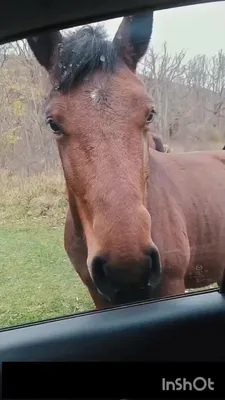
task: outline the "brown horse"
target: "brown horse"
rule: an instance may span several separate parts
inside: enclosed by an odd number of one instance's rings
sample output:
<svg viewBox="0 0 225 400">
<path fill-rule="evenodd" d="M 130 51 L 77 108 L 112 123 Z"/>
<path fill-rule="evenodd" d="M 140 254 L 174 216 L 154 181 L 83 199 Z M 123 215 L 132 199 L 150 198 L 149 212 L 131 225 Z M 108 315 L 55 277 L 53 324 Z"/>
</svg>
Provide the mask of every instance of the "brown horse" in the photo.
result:
<svg viewBox="0 0 225 400">
<path fill-rule="evenodd" d="M 137 64 L 147 50 L 152 31 L 153 13 L 150 11 L 124 18 L 112 42 L 107 40 L 104 32 L 98 27 L 94 28 L 87 26 L 64 38 L 59 31 L 44 34 L 28 39 L 31 48 L 38 61 L 48 72 L 52 88 L 46 107 L 46 118 L 56 138 L 67 187 L 69 204 L 65 228 L 65 248 L 70 259 L 82 281 L 87 286 L 97 309 L 128 302 L 184 293 L 186 288 L 198 288 L 219 281 L 225 265 L 225 151 L 219 151 L 172 154 L 156 151 L 149 146 L 147 132 L 154 113 L 154 104 L 136 73 Z"/>
</svg>

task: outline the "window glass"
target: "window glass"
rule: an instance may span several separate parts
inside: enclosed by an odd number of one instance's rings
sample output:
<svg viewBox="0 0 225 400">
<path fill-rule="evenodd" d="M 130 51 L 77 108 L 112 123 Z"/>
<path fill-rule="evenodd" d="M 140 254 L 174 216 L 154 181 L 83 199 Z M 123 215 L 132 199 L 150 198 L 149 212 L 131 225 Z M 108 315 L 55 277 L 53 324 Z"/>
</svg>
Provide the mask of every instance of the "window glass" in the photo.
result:
<svg viewBox="0 0 225 400">
<path fill-rule="evenodd" d="M 124 18 L 119 18 L 33 37 L 1 46 L 0 51 L 0 109 L 1 115 L 0 140 L 0 328 L 129 303 L 217 288 L 223 272 L 225 252 L 224 222 L 225 186 L 224 174 L 225 156 L 225 28 L 224 21 L 225 3 L 204 4 L 152 12 L 148 11 Z"/>
</svg>

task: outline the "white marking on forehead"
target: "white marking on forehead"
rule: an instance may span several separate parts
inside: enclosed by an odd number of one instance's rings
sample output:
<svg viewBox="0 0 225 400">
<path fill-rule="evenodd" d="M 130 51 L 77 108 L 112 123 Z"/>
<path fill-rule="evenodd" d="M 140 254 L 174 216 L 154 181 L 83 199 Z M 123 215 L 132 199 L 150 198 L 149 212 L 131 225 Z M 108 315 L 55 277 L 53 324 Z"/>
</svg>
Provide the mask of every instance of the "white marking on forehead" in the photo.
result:
<svg viewBox="0 0 225 400">
<path fill-rule="evenodd" d="M 94 89 L 91 93 L 91 97 L 94 102 L 98 101 L 99 95 L 99 90 L 98 89 Z"/>
</svg>

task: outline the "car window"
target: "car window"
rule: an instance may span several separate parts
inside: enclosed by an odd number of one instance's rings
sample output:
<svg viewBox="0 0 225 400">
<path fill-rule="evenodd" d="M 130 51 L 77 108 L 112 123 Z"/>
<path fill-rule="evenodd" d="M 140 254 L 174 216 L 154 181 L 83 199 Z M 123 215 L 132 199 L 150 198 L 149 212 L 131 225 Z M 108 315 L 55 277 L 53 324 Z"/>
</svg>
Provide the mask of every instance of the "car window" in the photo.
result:
<svg viewBox="0 0 225 400">
<path fill-rule="evenodd" d="M 225 4 L 222 2 L 196 5 L 152 12 L 151 10 L 133 15 L 60 31 L 54 31 L 3 45 L 0 49 L 0 103 L 1 115 L 0 140 L 0 328 L 137 302 L 155 300 L 166 297 L 217 288 L 223 274 L 225 251 L 224 243 L 225 159 L 225 73 L 224 16 Z"/>
</svg>

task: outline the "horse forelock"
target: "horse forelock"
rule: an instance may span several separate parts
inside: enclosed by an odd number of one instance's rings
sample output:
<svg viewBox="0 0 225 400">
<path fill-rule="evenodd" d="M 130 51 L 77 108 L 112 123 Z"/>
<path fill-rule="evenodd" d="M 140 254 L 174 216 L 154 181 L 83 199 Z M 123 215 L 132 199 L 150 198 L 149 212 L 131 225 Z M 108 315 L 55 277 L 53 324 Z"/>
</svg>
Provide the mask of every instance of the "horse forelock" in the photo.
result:
<svg viewBox="0 0 225 400">
<path fill-rule="evenodd" d="M 107 35 L 102 25 L 98 24 L 97 26 L 87 26 L 80 28 L 75 31 L 64 36 L 62 42 L 58 44 L 58 48 L 56 54 L 55 64 L 52 71 L 55 78 L 55 83 L 54 85 L 56 90 L 66 93 L 77 85 L 88 80 L 90 76 L 94 74 L 98 70 L 106 72 L 113 73 L 115 69 L 118 59 L 117 49 L 114 43 L 108 40 Z"/>
</svg>

